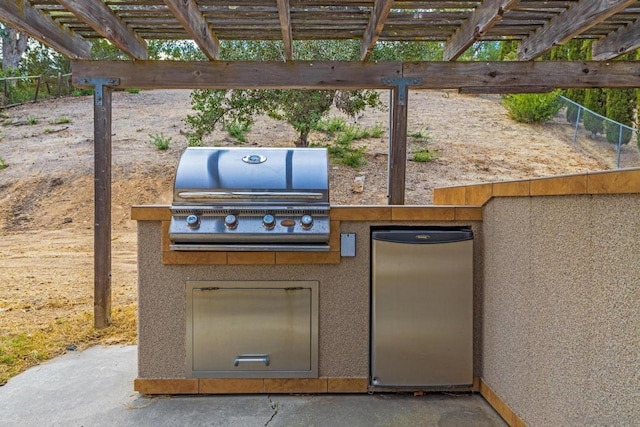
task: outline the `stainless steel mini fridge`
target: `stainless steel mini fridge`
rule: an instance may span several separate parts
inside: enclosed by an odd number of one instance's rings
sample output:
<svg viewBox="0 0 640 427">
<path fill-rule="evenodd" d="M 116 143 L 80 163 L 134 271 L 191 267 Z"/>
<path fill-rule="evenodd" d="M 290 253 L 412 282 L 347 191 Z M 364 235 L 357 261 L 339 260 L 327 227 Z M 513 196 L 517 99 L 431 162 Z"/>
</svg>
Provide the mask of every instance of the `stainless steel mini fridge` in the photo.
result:
<svg viewBox="0 0 640 427">
<path fill-rule="evenodd" d="M 399 229 L 373 229 L 371 233 L 372 251 L 371 267 L 372 295 L 371 332 L 371 384 L 376 386 L 425 387 L 473 384 L 473 231 L 469 228 L 440 227 L 436 228 L 411 228 Z"/>
</svg>

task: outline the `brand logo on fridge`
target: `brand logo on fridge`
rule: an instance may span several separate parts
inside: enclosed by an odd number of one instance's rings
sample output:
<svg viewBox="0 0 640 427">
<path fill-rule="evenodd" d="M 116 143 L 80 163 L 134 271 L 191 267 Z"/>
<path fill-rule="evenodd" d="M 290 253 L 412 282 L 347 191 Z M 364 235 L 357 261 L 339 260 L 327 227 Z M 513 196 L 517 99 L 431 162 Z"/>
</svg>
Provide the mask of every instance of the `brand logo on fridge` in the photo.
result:
<svg viewBox="0 0 640 427">
<path fill-rule="evenodd" d="M 419 234 L 414 237 L 418 240 L 427 240 L 431 239 L 431 236 L 429 235 L 423 234 Z"/>
</svg>

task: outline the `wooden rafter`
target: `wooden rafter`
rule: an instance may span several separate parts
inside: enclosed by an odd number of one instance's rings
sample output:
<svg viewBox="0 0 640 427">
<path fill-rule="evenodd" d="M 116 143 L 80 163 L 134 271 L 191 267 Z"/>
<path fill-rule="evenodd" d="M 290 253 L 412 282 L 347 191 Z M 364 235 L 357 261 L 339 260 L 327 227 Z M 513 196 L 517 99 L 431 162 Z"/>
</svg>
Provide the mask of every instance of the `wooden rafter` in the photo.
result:
<svg viewBox="0 0 640 427">
<path fill-rule="evenodd" d="M 217 35 L 210 27 L 198 6 L 195 0 L 164 0 L 165 3 L 181 24 L 207 57 L 211 60 L 215 60 L 219 59 L 219 41 Z"/>
<path fill-rule="evenodd" d="M 528 37 L 522 40 L 518 49 L 518 59 L 525 61 L 534 59 L 543 54 L 555 46 L 560 45 L 577 35 L 585 31 L 624 9 L 632 4 L 636 3 L 636 0 L 582 0 L 551 20 Z"/>
<path fill-rule="evenodd" d="M 370 56 L 381 33 L 393 4 L 394 0 L 375 0 L 374 6 L 370 16 L 369 21 L 363 36 L 361 47 L 361 60 L 366 61 Z"/>
<path fill-rule="evenodd" d="M 132 29 L 119 19 L 107 5 L 101 0 L 58 0 L 59 3 L 92 28 L 98 33 L 111 42 L 125 53 L 135 59 L 148 59 L 147 43 L 135 33 Z"/>
<path fill-rule="evenodd" d="M 502 18 L 504 13 L 509 11 L 518 4 L 520 0 L 485 0 L 478 6 L 470 17 L 463 22 L 446 44 L 444 50 L 444 61 L 450 61 L 455 60 L 475 42 L 481 39 L 483 35 L 497 24 Z"/>
<path fill-rule="evenodd" d="M 639 20 L 610 34 L 606 37 L 598 41 L 594 42 L 592 50 L 592 60 L 607 60 L 630 52 L 640 47 L 640 18 Z"/>
<path fill-rule="evenodd" d="M 293 41 L 291 24 L 290 19 L 290 7 L 289 0 L 277 0 L 278 9 L 283 42 L 284 44 L 285 57 L 287 61 L 293 60 L 293 48 L 292 43 Z"/>
<path fill-rule="evenodd" d="M 73 58 L 90 58 L 91 44 L 78 35 L 59 25 L 49 17 L 44 15 L 34 8 L 25 0 L 0 0 L 0 20 L 67 56 Z"/>
</svg>

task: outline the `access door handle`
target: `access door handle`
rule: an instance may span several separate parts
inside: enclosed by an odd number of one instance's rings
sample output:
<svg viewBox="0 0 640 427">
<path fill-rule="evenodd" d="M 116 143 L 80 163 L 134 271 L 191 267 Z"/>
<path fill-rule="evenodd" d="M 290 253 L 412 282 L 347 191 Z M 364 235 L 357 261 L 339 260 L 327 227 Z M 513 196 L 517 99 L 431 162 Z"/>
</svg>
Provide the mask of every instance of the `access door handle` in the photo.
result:
<svg viewBox="0 0 640 427">
<path fill-rule="evenodd" d="M 243 355 L 237 355 L 234 361 L 234 366 L 238 367 L 240 363 L 264 363 L 265 366 L 269 366 L 270 362 L 269 355 L 265 354 L 247 354 Z"/>
</svg>

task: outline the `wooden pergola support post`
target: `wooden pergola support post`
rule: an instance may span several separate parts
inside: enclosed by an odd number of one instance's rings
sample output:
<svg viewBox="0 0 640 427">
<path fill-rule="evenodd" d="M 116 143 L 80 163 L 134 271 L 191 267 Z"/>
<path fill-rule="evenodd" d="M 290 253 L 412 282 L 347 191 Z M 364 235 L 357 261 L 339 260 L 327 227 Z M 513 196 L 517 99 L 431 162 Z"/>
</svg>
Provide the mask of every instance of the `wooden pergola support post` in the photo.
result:
<svg viewBox="0 0 640 427">
<path fill-rule="evenodd" d="M 119 79 L 100 78 L 80 79 L 83 83 L 94 87 L 94 192 L 95 196 L 94 209 L 94 326 L 99 329 L 111 325 L 111 188 L 112 166 L 112 87 L 119 85 Z"/>
<path fill-rule="evenodd" d="M 407 148 L 408 97 L 409 85 L 418 85 L 422 84 L 422 79 L 416 78 L 386 78 L 382 80 L 384 84 L 395 85 L 391 91 L 391 115 L 389 146 L 388 179 L 388 205 L 404 205 L 405 199 L 406 164 Z"/>
</svg>

